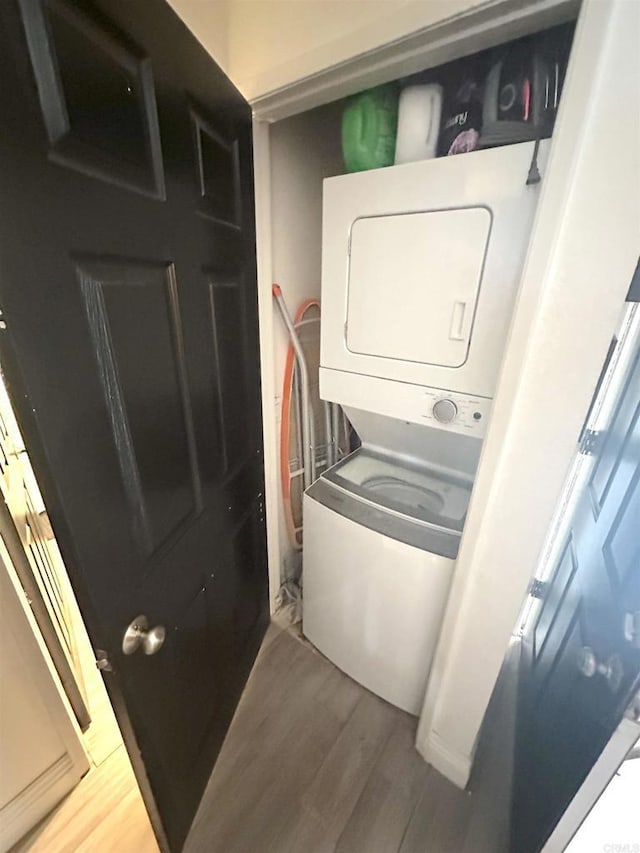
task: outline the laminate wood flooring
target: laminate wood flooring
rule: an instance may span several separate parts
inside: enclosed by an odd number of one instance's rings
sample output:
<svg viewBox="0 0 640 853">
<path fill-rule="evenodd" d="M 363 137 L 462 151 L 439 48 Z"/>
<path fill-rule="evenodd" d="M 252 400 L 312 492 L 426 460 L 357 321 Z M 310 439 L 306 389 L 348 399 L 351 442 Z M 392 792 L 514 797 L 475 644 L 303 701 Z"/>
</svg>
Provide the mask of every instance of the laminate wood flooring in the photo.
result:
<svg viewBox="0 0 640 853">
<path fill-rule="evenodd" d="M 461 791 L 425 763 L 414 747 L 417 719 L 389 705 L 348 678 L 301 638 L 271 626 L 253 670 L 187 840 L 185 853 L 463 853 L 488 853 L 502 853 L 491 840 L 495 833 L 474 811 L 480 795 Z M 475 847 L 474 838 L 482 828 L 482 847 Z M 506 822 L 506 814 L 493 815 L 500 827 Z M 481 776 L 477 787 L 484 788 Z"/>
</svg>

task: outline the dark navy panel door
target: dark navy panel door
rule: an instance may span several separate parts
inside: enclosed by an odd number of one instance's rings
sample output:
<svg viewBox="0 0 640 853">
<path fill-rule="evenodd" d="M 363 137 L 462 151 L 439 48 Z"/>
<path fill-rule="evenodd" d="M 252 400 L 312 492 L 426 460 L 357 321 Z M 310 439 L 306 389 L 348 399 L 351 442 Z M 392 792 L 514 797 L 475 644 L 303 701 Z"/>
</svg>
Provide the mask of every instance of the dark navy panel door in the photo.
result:
<svg viewBox="0 0 640 853">
<path fill-rule="evenodd" d="M 0 332 L 2 366 L 94 644 L 105 652 L 112 670 L 104 673 L 155 824 L 173 850 L 181 847 L 255 655 L 268 616 L 261 435 L 251 131 L 251 109 L 163 0 L 6 0 L 0 11 L 0 177 L 2 200 L 0 223 L 0 303 L 6 325 Z M 166 629 L 165 643 L 156 655 L 122 654 L 124 629 L 139 615 Z"/>
<path fill-rule="evenodd" d="M 517 732 L 514 805 L 512 827 L 512 850 L 516 853 L 533 853 L 540 850 L 620 722 L 640 679 L 640 637 L 633 631 L 634 613 L 640 617 L 640 348 L 636 342 L 621 388 L 615 394 L 606 428 L 593 437 L 589 472 L 582 486 L 540 608 L 525 640 Z"/>
</svg>

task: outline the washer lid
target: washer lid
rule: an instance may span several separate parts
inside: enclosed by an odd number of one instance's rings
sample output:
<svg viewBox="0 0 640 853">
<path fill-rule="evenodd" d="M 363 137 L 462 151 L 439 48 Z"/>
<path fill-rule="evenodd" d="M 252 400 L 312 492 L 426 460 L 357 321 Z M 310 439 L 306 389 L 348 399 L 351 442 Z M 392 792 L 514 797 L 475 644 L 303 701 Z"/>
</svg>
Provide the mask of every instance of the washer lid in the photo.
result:
<svg viewBox="0 0 640 853">
<path fill-rule="evenodd" d="M 452 473 L 402 461 L 373 451 L 367 448 L 361 448 L 323 475 L 328 480 L 360 497 L 392 512 L 453 532 L 461 533 L 466 515 L 472 484 L 470 480 Z"/>
</svg>

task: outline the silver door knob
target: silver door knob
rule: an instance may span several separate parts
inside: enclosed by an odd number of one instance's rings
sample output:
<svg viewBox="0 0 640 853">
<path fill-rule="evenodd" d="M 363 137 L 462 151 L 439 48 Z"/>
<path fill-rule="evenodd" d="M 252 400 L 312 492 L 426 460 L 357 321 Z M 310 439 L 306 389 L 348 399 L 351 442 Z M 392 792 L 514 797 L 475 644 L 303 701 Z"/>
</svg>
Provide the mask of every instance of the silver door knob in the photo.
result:
<svg viewBox="0 0 640 853">
<path fill-rule="evenodd" d="M 127 628 L 124 635 L 122 645 L 122 650 L 125 655 L 131 655 L 141 647 L 145 655 L 152 655 L 158 652 L 164 643 L 166 631 L 163 625 L 159 625 L 149 629 L 148 620 L 145 615 L 140 615 L 133 620 Z"/>
<path fill-rule="evenodd" d="M 583 646 L 578 651 L 578 667 L 581 673 L 587 678 L 591 678 L 597 675 L 603 676 L 613 691 L 617 691 L 621 683 L 623 675 L 623 670 L 620 658 L 616 655 L 610 656 L 606 662 L 599 662 L 593 650 L 587 646 Z"/>
</svg>

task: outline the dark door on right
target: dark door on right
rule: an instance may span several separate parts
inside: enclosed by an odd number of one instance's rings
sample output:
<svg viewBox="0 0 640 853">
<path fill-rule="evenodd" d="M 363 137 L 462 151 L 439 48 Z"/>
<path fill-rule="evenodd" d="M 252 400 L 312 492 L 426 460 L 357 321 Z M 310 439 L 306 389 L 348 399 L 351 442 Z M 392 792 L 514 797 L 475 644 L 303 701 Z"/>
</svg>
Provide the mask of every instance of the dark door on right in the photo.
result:
<svg viewBox="0 0 640 853">
<path fill-rule="evenodd" d="M 640 638 L 633 632 L 632 615 L 640 611 L 640 348 L 637 335 L 619 392 L 610 392 L 612 405 L 606 427 L 594 438 L 591 465 L 579 494 L 539 611 L 526 636 L 516 740 L 515 788 L 512 821 L 512 853 L 538 853 L 614 732 L 640 680 Z"/>
</svg>

